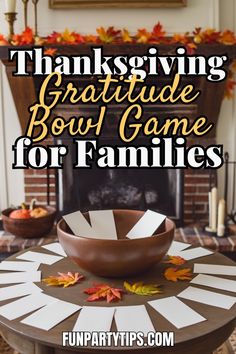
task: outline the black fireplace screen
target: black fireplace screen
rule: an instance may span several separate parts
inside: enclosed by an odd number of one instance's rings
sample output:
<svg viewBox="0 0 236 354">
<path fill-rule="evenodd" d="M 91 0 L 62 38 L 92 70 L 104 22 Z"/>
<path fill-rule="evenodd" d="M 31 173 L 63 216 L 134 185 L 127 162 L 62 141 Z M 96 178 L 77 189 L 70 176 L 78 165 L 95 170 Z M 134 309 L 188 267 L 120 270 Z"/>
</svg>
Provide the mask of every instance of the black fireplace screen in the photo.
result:
<svg viewBox="0 0 236 354">
<path fill-rule="evenodd" d="M 173 169 L 139 169 L 135 168 L 123 169 L 104 169 L 98 168 L 95 164 L 90 168 L 73 168 L 74 158 L 73 153 L 72 140 L 61 137 L 59 143 L 69 145 L 70 155 L 65 160 L 63 169 L 57 171 L 57 203 L 60 214 L 72 212 L 79 209 L 83 211 L 103 209 L 135 209 L 142 210 L 151 209 L 165 214 L 172 218 L 180 226 L 183 221 L 183 170 Z"/>
</svg>

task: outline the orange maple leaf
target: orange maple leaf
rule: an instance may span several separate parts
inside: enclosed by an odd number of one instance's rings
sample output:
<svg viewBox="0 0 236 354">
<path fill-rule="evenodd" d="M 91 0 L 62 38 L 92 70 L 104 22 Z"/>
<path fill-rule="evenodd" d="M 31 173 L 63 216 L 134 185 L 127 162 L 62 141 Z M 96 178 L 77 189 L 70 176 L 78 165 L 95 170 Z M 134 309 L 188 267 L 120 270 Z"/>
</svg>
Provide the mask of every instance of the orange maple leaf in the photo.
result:
<svg viewBox="0 0 236 354">
<path fill-rule="evenodd" d="M 84 279 L 84 276 L 79 273 L 72 273 L 70 272 L 66 273 L 62 273 L 58 272 L 58 276 L 49 276 L 48 278 L 44 278 L 42 281 L 46 283 L 49 286 L 62 286 L 65 288 L 73 285 L 77 283 L 81 280 Z"/>
<path fill-rule="evenodd" d="M 167 33 L 163 30 L 163 26 L 162 26 L 159 21 L 153 28 L 152 32 L 151 33 L 151 39 L 149 39 L 153 42 L 159 43 L 162 39 L 163 40 L 166 34 Z"/>
<path fill-rule="evenodd" d="M 151 38 L 151 33 L 149 32 L 144 28 L 142 29 L 138 29 L 138 31 L 135 37 L 136 37 L 138 43 L 148 43 Z"/>
<path fill-rule="evenodd" d="M 85 293 L 89 295 L 90 295 L 87 299 L 87 301 L 92 302 L 92 301 L 105 300 L 109 303 L 113 301 L 121 300 L 123 291 L 123 289 L 115 288 L 114 288 L 106 284 L 95 284 L 94 287 L 90 288 L 88 288 L 83 292 Z"/>
<path fill-rule="evenodd" d="M 44 50 L 44 55 L 54 56 L 56 54 L 57 50 L 56 48 L 48 48 Z"/>
<path fill-rule="evenodd" d="M 87 35 L 83 36 L 85 42 L 88 43 L 97 43 L 98 39 L 99 38 L 95 35 Z"/>
<path fill-rule="evenodd" d="M 186 260 L 183 258 L 179 256 L 169 256 L 171 255 L 167 256 L 170 258 L 166 261 L 163 261 L 163 263 L 171 264 L 176 265 L 181 265 L 186 263 Z"/>
<path fill-rule="evenodd" d="M 219 40 L 219 42 L 224 44 L 227 45 L 232 45 L 236 43 L 236 38 L 234 32 L 229 30 L 225 30 L 225 31 L 221 33 Z"/>
<path fill-rule="evenodd" d="M 6 45 L 10 43 L 6 40 L 6 39 L 1 33 L 0 35 L 0 47 L 2 45 Z"/>
<path fill-rule="evenodd" d="M 130 35 L 129 31 L 127 29 L 123 29 L 121 34 L 122 40 L 124 43 L 129 43 L 133 42 L 133 40 L 131 36 Z"/>
<path fill-rule="evenodd" d="M 190 268 L 186 268 L 182 269 L 174 268 L 170 267 L 165 270 L 164 275 L 167 280 L 177 282 L 175 281 L 182 280 L 191 280 L 192 276 L 192 273 Z"/>
<path fill-rule="evenodd" d="M 103 27 L 98 28 L 97 31 L 100 41 L 104 43 L 109 43 L 114 42 L 114 41 L 119 39 L 121 31 L 119 30 L 115 30 L 113 26 L 111 26 L 106 29 Z"/>
</svg>

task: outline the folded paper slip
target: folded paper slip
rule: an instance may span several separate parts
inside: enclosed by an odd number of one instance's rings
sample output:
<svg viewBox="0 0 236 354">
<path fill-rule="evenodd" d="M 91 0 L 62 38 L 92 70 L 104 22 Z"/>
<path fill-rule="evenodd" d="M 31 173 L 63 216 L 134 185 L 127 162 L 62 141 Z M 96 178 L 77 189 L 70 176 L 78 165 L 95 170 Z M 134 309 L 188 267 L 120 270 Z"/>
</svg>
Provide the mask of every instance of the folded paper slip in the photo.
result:
<svg viewBox="0 0 236 354">
<path fill-rule="evenodd" d="M 151 306 L 171 323 L 177 328 L 180 329 L 189 326 L 193 325 L 206 320 L 205 318 L 185 304 L 180 300 L 174 296 L 170 297 L 147 302 Z"/>
<path fill-rule="evenodd" d="M 33 283 L 22 283 L 24 284 L 19 284 L 2 288 L 0 288 L 0 301 L 4 301 L 6 300 L 24 296 L 39 292 L 42 292 L 42 289 L 37 286 Z"/>
<path fill-rule="evenodd" d="M 224 295 L 214 292 L 193 287 L 189 286 L 188 288 L 183 291 L 179 294 L 178 293 L 178 297 L 194 301 L 208 305 L 217 307 L 225 309 L 229 309 L 235 304 L 236 298 L 232 296 Z"/>
<path fill-rule="evenodd" d="M 57 300 L 55 298 L 42 293 L 36 293 L 31 295 L 30 295 L 23 298 L 10 303 L 6 305 L 0 307 L 0 315 L 8 319 L 9 320 L 13 320 L 18 318 L 31 312 L 39 309 L 40 308 Z"/>
<path fill-rule="evenodd" d="M 193 284 L 201 285 L 227 291 L 232 292 L 236 292 L 236 281 L 222 278 L 214 276 L 202 274 L 200 274 L 198 275 L 189 282 Z"/>
<path fill-rule="evenodd" d="M 128 233 L 126 236 L 127 238 L 132 239 L 147 237 L 151 237 L 154 233 L 158 228 L 163 223 L 166 218 L 166 216 L 162 214 L 149 210 L 147 210 L 139 220 Z"/>
<path fill-rule="evenodd" d="M 19 261 L 4 261 L 0 263 L 0 270 L 3 271 L 19 271 L 17 272 L 26 271 L 35 271 L 39 269 L 40 263 L 35 262 Z"/>
<path fill-rule="evenodd" d="M 116 326 L 118 331 L 125 332 L 140 332 L 144 333 L 144 337 L 145 335 L 146 337 L 149 332 L 155 332 L 155 330 L 151 320 L 147 311 L 144 305 L 139 305 L 135 306 L 122 306 L 116 307 L 115 316 L 115 320 Z"/>
<path fill-rule="evenodd" d="M 217 265 L 215 264 L 202 264 L 195 263 L 193 272 L 196 273 L 208 274 L 223 275 L 236 276 L 236 266 Z"/>
<path fill-rule="evenodd" d="M 80 313 L 73 329 L 73 331 L 96 332 L 105 332 L 110 331 L 114 314 L 115 308 L 111 307 L 86 306 L 84 306 L 80 312 Z"/>
<path fill-rule="evenodd" d="M 61 256 L 50 255 L 45 253 L 35 252 L 31 251 L 28 251 L 16 257 L 19 259 L 26 260 L 30 261 L 35 262 L 35 261 L 43 264 L 51 265 L 63 259 L 63 257 Z"/>
<path fill-rule="evenodd" d="M 81 306 L 60 300 L 55 300 L 55 301 L 38 310 L 32 314 L 21 321 L 21 323 L 47 331 L 51 329 L 66 319 L 73 314 L 81 309 Z"/>
</svg>

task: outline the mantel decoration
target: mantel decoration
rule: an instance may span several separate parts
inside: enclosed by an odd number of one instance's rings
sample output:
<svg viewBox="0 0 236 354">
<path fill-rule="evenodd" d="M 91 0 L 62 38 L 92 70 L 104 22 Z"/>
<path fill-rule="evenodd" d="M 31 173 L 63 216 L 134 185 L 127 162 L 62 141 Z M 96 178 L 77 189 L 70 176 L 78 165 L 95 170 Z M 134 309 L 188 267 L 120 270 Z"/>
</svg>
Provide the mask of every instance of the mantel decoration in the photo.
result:
<svg viewBox="0 0 236 354">
<path fill-rule="evenodd" d="M 140 28 L 133 36 L 126 28 L 120 29 L 116 29 L 112 26 L 107 28 L 101 27 L 97 28 L 97 34 L 87 34 L 83 35 L 78 32 L 65 29 L 64 32 L 58 32 L 54 31 L 46 37 L 41 37 L 35 34 L 32 28 L 28 27 L 21 33 L 12 35 L 10 39 L 1 34 L 0 35 L 0 46 L 10 45 L 14 46 L 37 45 L 43 45 L 48 46 L 53 45 L 67 45 L 90 44 L 147 44 L 164 45 L 179 44 L 185 46 L 189 54 L 194 53 L 199 44 L 206 44 L 210 45 L 218 43 L 231 46 L 236 44 L 236 36 L 234 32 L 230 30 L 219 31 L 209 28 L 204 30 L 200 28 L 196 28 L 191 32 L 187 32 L 183 34 L 176 33 L 172 36 L 167 36 L 162 24 L 159 22 L 153 27 L 152 31 L 149 31 L 145 28 Z M 234 60 L 230 65 L 227 83 L 225 91 L 225 97 L 229 99 L 233 98 L 233 92 L 236 82 L 233 77 L 233 76 L 236 71 L 236 63 Z M 45 48 L 45 54 L 54 55 L 57 53 L 57 48 Z"/>
</svg>

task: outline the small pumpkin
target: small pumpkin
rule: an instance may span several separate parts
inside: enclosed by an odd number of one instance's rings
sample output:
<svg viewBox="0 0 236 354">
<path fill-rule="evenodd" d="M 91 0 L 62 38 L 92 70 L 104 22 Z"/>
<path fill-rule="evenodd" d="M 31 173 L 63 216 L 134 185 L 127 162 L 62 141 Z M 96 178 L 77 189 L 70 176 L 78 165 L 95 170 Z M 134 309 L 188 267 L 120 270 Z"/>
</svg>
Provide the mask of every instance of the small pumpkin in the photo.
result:
<svg viewBox="0 0 236 354">
<path fill-rule="evenodd" d="M 30 216 L 34 218 L 37 218 L 42 217 L 48 215 L 48 211 L 45 209 L 41 207 L 38 207 L 34 208 L 34 209 L 30 211 Z"/>
<path fill-rule="evenodd" d="M 24 203 L 21 205 L 21 209 L 17 209 L 12 211 L 9 216 L 10 218 L 15 219 L 27 219 L 31 218 L 30 212 L 27 208 L 26 210 L 26 207 Z"/>
</svg>

